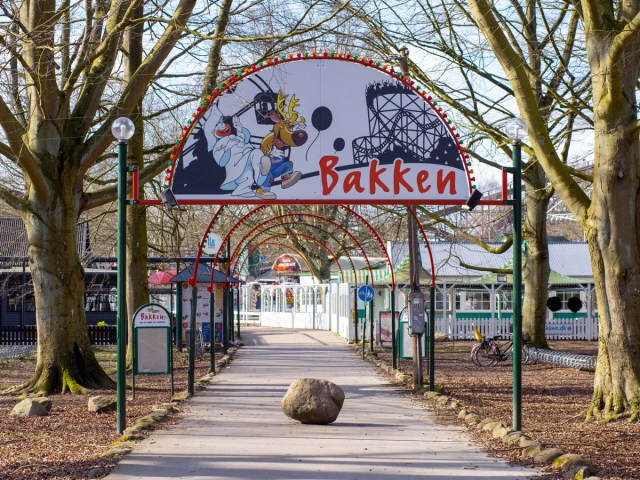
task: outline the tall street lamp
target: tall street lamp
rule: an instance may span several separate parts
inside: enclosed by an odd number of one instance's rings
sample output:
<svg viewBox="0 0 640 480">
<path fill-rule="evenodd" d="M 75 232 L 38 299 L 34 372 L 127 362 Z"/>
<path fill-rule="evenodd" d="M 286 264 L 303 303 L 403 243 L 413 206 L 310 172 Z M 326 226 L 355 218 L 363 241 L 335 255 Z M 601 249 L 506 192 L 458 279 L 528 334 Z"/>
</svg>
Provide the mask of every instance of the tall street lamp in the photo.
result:
<svg viewBox="0 0 640 480">
<path fill-rule="evenodd" d="M 522 417 L 521 413 L 522 399 L 522 360 L 521 356 L 522 348 L 522 274 L 521 270 L 522 258 L 522 221 L 521 192 L 521 142 L 527 135 L 527 126 L 521 118 L 514 118 L 505 123 L 505 133 L 513 142 L 512 154 L 513 166 L 513 214 L 514 218 L 513 227 L 513 337 L 512 353 L 513 363 L 512 368 L 513 382 L 512 402 L 513 400 L 512 422 L 514 431 L 520 431 Z"/>
<path fill-rule="evenodd" d="M 126 303 L 126 198 L 127 142 L 135 134 L 135 125 L 130 119 L 122 117 L 114 121 L 111 128 L 112 133 L 118 141 L 118 211 L 117 266 L 117 406 L 116 410 L 117 424 L 117 433 L 122 434 L 126 427 L 125 393 L 126 387 L 126 340 L 127 326 Z"/>
</svg>

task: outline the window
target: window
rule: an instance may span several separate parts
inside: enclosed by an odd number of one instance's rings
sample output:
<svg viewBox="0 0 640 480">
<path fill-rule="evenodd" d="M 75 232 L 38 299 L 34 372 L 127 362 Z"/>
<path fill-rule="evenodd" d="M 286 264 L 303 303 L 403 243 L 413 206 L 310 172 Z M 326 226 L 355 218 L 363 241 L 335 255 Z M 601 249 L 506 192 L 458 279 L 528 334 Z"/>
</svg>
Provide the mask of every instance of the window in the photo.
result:
<svg viewBox="0 0 640 480">
<path fill-rule="evenodd" d="M 576 298 L 582 300 L 581 295 L 581 290 L 559 290 L 556 295 L 561 299 L 562 303 L 562 310 L 570 310 L 568 302 L 572 298 Z M 580 310 L 584 310 L 586 308 L 583 301 L 583 304 Z"/>
<path fill-rule="evenodd" d="M 513 308 L 513 301 L 512 303 L 513 295 L 513 290 L 500 290 L 496 295 L 496 301 L 495 305 L 496 310 L 505 311 L 511 311 Z"/>
<path fill-rule="evenodd" d="M 8 301 L 7 310 L 9 312 L 21 312 L 22 308 L 22 297 L 20 292 L 14 290 L 9 293 L 7 300 Z"/>
<path fill-rule="evenodd" d="M 25 298 L 25 311 L 28 312 L 34 312 L 36 311 L 35 298 L 33 291 L 31 291 L 26 293 Z"/>
<path fill-rule="evenodd" d="M 456 309 L 459 311 L 472 311 L 491 310 L 491 293 L 488 291 L 472 291 L 469 290 L 465 291 L 456 292 Z"/>
<path fill-rule="evenodd" d="M 450 310 L 451 306 L 450 297 L 447 292 L 446 294 L 440 290 L 436 290 L 436 294 L 435 307 L 437 311 L 441 311 L 445 310 L 445 301 L 446 303 L 446 310 Z"/>
<path fill-rule="evenodd" d="M 25 307 L 28 307 L 27 303 L 29 295 L 33 299 L 33 292 L 31 283 L 29 282 L 23 285 L 23 280 L 22 276 L 14 276 L 9 276 L 2 286 L 7 298 L 7 312 L 22 312 L 23 299 L 25 302 Z M 25 308 L 26 311 L 31 311 L 27 308 Z"/>
<path fill-rule="evenodd" d="M 88 291 L 85 295 L 85 311 L 90 312 L 108 312 L 115 311 L 117 307 L 117 293 L 108 291 Z"/>
</svg>

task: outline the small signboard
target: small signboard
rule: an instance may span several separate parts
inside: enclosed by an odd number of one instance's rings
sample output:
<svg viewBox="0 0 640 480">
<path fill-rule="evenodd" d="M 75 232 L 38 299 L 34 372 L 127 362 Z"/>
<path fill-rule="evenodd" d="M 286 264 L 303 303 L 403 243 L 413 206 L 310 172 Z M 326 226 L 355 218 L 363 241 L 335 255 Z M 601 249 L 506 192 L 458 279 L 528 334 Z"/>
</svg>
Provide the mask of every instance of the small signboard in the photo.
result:
<svg viewBox="0 0 640 480">
<path fill-rule="evenodd" d="M 271 268 L 276 272 L 289 272 L 287 273 L 296 272 L 300 272 L 301 268 L 298 262 L 294 257 L 290 255 L 285 254 L 278 257 Z"/>
<path fill-rule="evenodd" d="M 387 347 L 391 346 L 392 340 L 392 311 L 380 311 L 379 314 L 379 318 L 377 328 L 377 338 L 379 345 L 383 347 Z M 398 316 L 398 312 L 396 310 L 396 320 Z"/>
<path fill-rule="evenodd" d="M 367 285 L 364 285 L 358 288 L 358 298 L 363 301 L 367 302 L 371 301 L 374 297 L 374 290 L 371 286 Z"/>
<path fill-rule="evenodd" d="M 140 307 L 135 313 L 133 318 L 134 334 L 134 374 L 164 374 L 171 373 L 170 361 L 171 349 L 171 317 L 165 308 L 156 304 L 147 304 Z"/>
<path fill-rule="evenodd" d="M 545 326 L 545 336 L 552 337 L 563 337 L 572 338 L 574 333 L 574 327 L 572 323 L 550 323 L 548 320 Z"/>
<path fill-rule="evenodd" d="M 211 256 L 215 256 L 218 252 L 222 243 L 221 237 L 217 233 L 210 232 L 207 236 L 204 244 L 202 249 L 204 253 Z"/>
</svg>

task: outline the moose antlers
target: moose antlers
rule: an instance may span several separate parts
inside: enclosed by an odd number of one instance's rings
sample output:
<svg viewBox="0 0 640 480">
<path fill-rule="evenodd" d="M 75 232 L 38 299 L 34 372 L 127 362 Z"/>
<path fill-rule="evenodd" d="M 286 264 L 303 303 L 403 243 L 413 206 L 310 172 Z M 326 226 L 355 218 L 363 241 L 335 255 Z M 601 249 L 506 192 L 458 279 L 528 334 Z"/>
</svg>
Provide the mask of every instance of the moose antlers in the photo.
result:
<svg viewBox="0 0 640 480">
<path fill-rule="evenodd" d="M 278 113 L 282 120 L 282 121 L 291 126 L 300 123 L 305 123 L 304 117 L 299 117 L 298 113 L 295 109 L 300 105 L 294 94 L 288 104 L 287 103 L 288 96 L 281 91 L 279 91 L 277 101 L 277 107 Z"/>
</svg>

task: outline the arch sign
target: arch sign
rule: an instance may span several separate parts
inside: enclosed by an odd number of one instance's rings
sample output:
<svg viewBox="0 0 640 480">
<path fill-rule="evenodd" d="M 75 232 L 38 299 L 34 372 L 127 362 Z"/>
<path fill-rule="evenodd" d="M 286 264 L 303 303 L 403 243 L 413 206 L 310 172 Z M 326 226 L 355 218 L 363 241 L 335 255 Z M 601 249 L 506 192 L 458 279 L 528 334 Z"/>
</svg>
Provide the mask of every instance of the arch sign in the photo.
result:
<svg viewBox="0 0 640 480">
<path fill-rule="evenodd" d="M 271 59 L 237 73 L 214 91 L 201 105 L 181 134 L 167 178 L 177 200 L 182 203 L 249 204 L 272 203 L 347 203 L 356 204 L 459 203 L 469 197 L 472 187 L 467 155 L 458 140 L 458 134 L 439 106 L 410 79 L 372 60 L 341 54 L 297 54 Z"/>
</svg>

